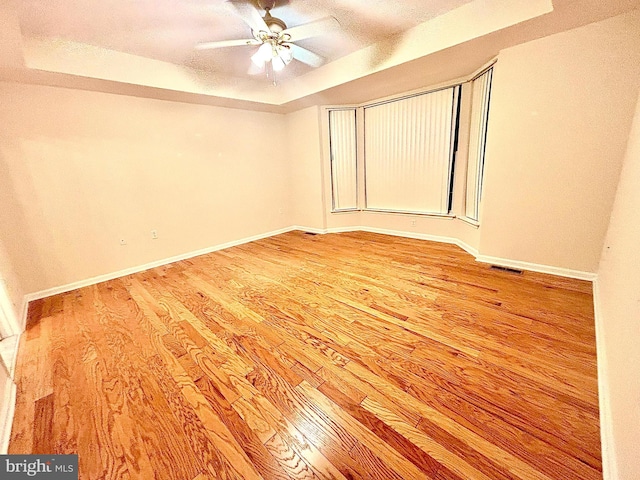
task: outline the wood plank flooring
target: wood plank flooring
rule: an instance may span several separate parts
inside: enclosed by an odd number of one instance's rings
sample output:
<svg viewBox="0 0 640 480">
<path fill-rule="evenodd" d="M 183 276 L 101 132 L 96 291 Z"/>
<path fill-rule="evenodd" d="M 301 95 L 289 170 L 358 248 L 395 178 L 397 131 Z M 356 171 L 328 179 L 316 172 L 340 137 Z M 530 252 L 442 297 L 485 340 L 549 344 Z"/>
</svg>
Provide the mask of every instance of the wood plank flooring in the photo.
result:
<svg viewBox="0 0 640 480">
<path fill-rule="evenodd" d="M 526 272 L 521 275 L 490 269 L 455 246 L 368 233 L 316 235 L 292 232 L 37 301 L 30 304 L 28 328 L 22 338 L 17 367 L 18 398 L 9 453 L 78 453 L 81 479 L 430 479 L 602 479 L 599 432 L 595 340 L 591 283 Z"/>
</svg>

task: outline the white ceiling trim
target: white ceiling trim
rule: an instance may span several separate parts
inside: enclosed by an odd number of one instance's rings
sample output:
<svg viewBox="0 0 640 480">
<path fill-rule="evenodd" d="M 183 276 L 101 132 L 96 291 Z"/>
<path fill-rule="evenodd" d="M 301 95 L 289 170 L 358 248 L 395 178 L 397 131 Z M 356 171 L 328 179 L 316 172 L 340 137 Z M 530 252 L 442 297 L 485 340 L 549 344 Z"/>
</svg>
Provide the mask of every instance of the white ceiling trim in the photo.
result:
<svg viewBox="0 0 640 480">
<path fill-rule="evenodd" d="M 231 81 L 219 82 L 214 73 L 200 72 L 183 66 L 73 41 L 56 39 L 29 39 L 24 41 L 23 48 L 26 67 L 30 69 L 119 82 L 136 85 L 180 91 L 190 93 L 214 96 L 272 104 L 277 104 L 277 89 L 267 88 L 263 91 L 255 89 L 255 83 L 241 78 L 235 78 Z"/>
</svg>

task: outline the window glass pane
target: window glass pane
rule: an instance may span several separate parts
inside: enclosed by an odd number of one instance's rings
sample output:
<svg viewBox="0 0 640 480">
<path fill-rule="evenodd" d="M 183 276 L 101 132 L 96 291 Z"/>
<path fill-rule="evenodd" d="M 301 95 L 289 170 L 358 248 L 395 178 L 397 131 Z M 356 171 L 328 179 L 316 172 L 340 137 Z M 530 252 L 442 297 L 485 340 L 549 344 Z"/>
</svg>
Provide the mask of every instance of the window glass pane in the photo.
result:
<svg viewBox="0 0 640 480">
<path fill-rule="evenodd" d="M 465 210 L 465 216 L 475 220 L 479 220 L 479 206 L 481 194 L 486 139 L 492 74 L 493 69 L 490 69 L 472 82 L 472 103 L 469 145 L 469 154 L 467 166 Z"/>
<path fill-rule="evenodd" d="M 449 197 L 451 173 L 454 118 L 454 107 L 457 100 L 457 87 L 442 90 L 376 105 L 365 108 L 365 167 L 366 207 L 372 209 L 407 212 L 445 214 L 449 212 Z"/>
<path fill-rule="evenodd" d="M 329 124 L 332 191 L 333 210 L 357 209 L 357 194 L 356 143 L 357 139 L 356 130 L 356 109 L 336 110 L 329 111 Z"/>
</svg>

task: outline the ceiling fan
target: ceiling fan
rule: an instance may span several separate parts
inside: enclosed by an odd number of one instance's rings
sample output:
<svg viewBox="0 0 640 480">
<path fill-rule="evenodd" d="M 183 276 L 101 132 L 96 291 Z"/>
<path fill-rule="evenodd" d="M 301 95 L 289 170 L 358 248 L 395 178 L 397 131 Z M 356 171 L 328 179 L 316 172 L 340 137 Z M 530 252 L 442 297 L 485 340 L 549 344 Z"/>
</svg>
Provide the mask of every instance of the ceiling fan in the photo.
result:
<svg viewBox="0 0 640 480">
<path fill-rule="evenodd" d="M 195 48 L 199 50 L 212 49 L 237 46 L 260 46 L 251 58 L 254 65 L 259 68 L 269 67 L 275 71 L 280 71 L 294 59 L 313 67 L 318 67 L 326 61 L 323 57 L 296 44 L 294 42 L 336 31 L 340 26 L 337 20 L 333 17 L 328 17 L 305 24 L 290 28 L 280 19 L 272 16 L 270 12 L 275 6 L 275 0 L 258 0 L 258 7 L 266 11 L 263 18 L 254 5 L 244 2 L 228 0 L 228 3 L 250 28 L 253 38 L 199 43 Z"/>
</svg>

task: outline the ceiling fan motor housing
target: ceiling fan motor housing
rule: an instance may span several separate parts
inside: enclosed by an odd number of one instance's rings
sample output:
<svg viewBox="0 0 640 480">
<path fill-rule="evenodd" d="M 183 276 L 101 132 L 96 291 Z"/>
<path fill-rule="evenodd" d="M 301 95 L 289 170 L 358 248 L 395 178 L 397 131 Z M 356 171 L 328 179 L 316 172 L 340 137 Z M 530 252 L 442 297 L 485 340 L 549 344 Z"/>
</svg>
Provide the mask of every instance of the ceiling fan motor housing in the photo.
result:
<svg viewBox="0 0 640 480">
<path fill-rule="evenodd" d="M 288 27 L 286 25 L 281 19 L 271 16 L 269 8 L 267 8 L 266 13 L 263 19 L 266 24 L 271 32 L 276 33 L 280 33 Z"/>
</svg>

